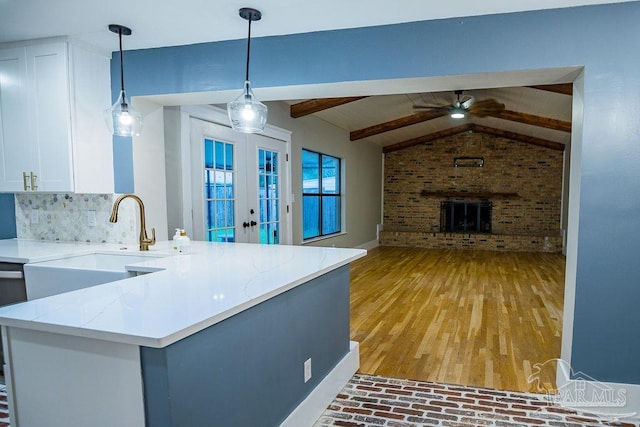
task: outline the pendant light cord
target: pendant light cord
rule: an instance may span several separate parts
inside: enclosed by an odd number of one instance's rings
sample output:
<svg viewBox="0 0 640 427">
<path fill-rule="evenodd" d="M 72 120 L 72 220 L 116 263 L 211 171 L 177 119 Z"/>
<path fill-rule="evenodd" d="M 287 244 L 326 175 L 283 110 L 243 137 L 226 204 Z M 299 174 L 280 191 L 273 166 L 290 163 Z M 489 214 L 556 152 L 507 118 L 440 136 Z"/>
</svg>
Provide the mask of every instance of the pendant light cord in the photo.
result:
<svg viewBox="0 0 640 427">
<path fill-rule="evenodd" d="M 248 36 L 247 49 L 246 70 L 246 76 L 245 81 L 249 81 L 249 71 L 250 55 L 251 35 L 251 25 L 252 19 L 251 17 L 247 20 L 249 21 L 248 28 Z"/>
<path fill-rule="evenodd" d="M 122 28 L 118 29 L 119 39 L 120 60 L 120 68 L 121 86 L 121 90 L 124 94 L 124 74 L 123 67 L 124 67 L 123 63 L 123 59 L 122 38 Z M 123 104 L 124 102 L 124 97 L 123 99 Z"/>
</svg>

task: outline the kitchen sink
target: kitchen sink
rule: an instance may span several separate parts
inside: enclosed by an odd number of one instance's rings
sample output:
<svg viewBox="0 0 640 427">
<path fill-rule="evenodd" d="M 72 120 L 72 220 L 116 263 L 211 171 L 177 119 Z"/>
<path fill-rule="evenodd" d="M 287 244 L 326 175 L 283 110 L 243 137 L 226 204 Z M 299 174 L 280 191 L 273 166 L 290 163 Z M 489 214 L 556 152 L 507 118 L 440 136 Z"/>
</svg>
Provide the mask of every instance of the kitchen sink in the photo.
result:
<svg viewBox="0 0 640 427">
<path fill-rule="evenodd" d="M 167 256 L 161 254 L 119 253 L 115 254 L 99 253 L 73 256 L 35 263 L 25 264 L 24 271 L 26 286 L 27 299 L 31 300 L 85 288 L 126 278 L 136 276 L 138 271 L 148 272 L 153 270 L 137 268 L 131 265 Z"/>
<path fill-rule="evenodd" d="M 32 264 L 41 266 L 45 265 L 55 267 L 94 270 L 121 272 L 126 272 L 129 265 L 163 257 L 163 255 L 119 254 L 94 253 L 92 254 L 74 256 Z"/>
</svg>

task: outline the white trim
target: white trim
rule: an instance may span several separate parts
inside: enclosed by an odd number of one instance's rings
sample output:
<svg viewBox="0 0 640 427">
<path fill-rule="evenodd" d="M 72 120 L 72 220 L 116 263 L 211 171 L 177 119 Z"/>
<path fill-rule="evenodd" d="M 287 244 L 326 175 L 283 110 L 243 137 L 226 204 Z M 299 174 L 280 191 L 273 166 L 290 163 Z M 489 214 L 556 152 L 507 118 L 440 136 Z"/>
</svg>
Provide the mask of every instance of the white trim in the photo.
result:
<svg viewBox="0 0 640 427">
<path fill-rule="evenodd" d="M 343 231 L 337 233 L 326 235 L 310 238 L 302 241 L 301 245 L 305 245 L 328 239 L 334 238 L 340 236 L 347 235 L 347 233 Z"/>
<path fill-rule="evenodd" d="M 192 191 L 191 156 L 191 144 L 184 141 L 190 141 L 191 126 L 190 123 L 190 114 L 181 108 L 180 115 L 181 120 L 180 139 L 181 164 L 182 178 L 182 200 L 183 220 L 184 228 L 189 236 L 194 236 L 193 208 Z M 172 230 L 168 230 L 170 236 Z"/>
<path fill-rule="evenodd" d="M 359 368 L 359 346 L 358 342 L 350 341 L 350 350 L 343 358 L 333 369 L 311 392 L 294 410 L 279 427 L 291 427 L 312 426 L 344 387 Z"/>
<path fill-rule="evenodd" d="M 569 191 L 566 245 L 565 288 L 564 297 L 563 320 L 561 343 L 561 359 L 570 362 L 573 338 L 575 300 L 577 273 L 578 241 L 580 198 L 582 151 L 584 95 L 584 73 L 582 72 L 575 80 L 573 86 L 572 127 L 569 178 Z M 560 372 L 557 372 L 557 382 L 559 385 L 562 380 Z"/>
<path fill-rule="evenodd" d="M 377 240 L 373 240 L 360 245 L 359 245 L 354 248 L 359 249 L 371 250 L 379 246 L 379 241 Z"/>
</svg>

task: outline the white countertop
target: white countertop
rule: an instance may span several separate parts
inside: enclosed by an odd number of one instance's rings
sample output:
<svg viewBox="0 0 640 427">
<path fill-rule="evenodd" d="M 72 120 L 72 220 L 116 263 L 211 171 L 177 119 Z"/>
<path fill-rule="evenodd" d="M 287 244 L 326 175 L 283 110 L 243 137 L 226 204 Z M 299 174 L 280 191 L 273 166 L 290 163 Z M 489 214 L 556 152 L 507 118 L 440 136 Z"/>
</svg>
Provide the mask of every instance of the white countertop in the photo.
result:
<svg viewBox="0 0 640 427">
<path fill-rule="evenodd" d="M 148 274 L 36 300 L 0 308 L 0 324 L 4 325 L 152 347 L 164 347 L 334 269 L 347 264 L 365 255 L 365 250 L 295 246 L 228 243 L 214 243 L 191 241 L 191 254 L 154 258 L 137 265 L 137 271 L 156 271 Z M 12 239 L 0 241 L 0 261 L 13 262 L 35 262 L 88 253 L 117 253 L 123 245 L 107 245 L 41 242 Z M 171 242 L 159 242 L 150 252 L 171 254 Z M 138 248 L 126 247 L 127 252 Z"/>
</svg>

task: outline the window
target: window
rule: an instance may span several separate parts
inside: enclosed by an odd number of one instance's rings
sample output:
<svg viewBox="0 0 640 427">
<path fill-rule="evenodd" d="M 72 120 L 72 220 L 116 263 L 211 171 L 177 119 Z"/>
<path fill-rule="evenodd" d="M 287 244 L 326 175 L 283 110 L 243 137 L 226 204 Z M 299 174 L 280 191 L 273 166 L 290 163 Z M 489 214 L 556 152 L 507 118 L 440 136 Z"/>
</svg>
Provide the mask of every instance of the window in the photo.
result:
<svg viewBox="0 0 640 427">
<path fill-rule="evenodd" d="M 302 149 L 303 208 L 303 239 L 305 240 L 341 232 L 341 219 L 342 215 L 341 202 L 341 158 Z"/>
</svg>

